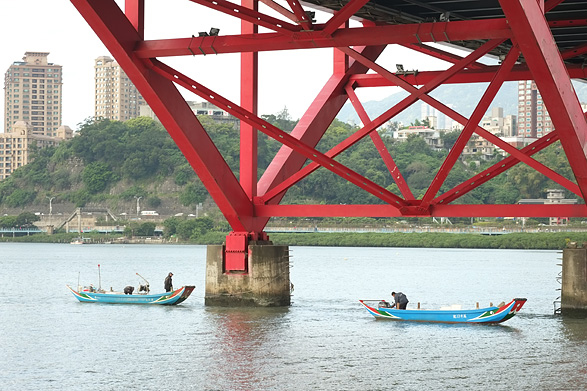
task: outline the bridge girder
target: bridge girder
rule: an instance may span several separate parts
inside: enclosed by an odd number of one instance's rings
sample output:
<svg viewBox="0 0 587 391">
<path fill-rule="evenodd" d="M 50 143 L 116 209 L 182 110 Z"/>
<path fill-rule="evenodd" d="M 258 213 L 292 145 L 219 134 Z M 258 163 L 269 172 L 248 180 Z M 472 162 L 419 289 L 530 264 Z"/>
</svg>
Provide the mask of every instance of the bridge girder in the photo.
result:
<svg viewBox="0 0 587 391">
<path fill-rule="evenodd" d="M 305 14 L 310 4 L 288 1 L 284 6 L 269 0 L 261 0 L 268 7 L 260 12 L 258 0 L 244 0 L 239 4 L 223 0 L 190 0 L 195 3 L 232 16 L 241 24 L 241 35 L 205 36 L 170 39 L 145 40 L 145 0 L 126 0 L 124 12 L 113 0 L 71 0 L 135 85 L 186 157 L 235 232 L 254 240 L 266 238 L 262 231 L 269 219 L 275 216 L 360 216 L 386 217 L 405 216 L 514 217 L 587 216 L 586 205 L 457 205 L 462 196 L 519 163 L 523 162 L 567 190 L 584 198 L 587 193 L 587 124 L 571 82 L 571 78 L 587 78 L 585 67 L 564 61 L 587 52 L 587 39 L 578 47 L 559 52 L 550 29 L 586 25 L 585 19 L 547 21 L 544 14 L 564 2 L 551 0 L 544 4 L 535 0 L 499 0 L 505 17 L 484 19 L 405 24 L 382 24 L 363 19 L 361 26 L 350 27 L 349 20 L 368 0 L 347 0 L 326 23 L 316 24 Z M 259 52 L 333 47 L 333 73 L 290 134 L 260 119 L 257 112 Z M 416 199 L 377 133 L 378 128 L 417 101 L 424 101 L 463 125 L 463 131 L 423 197 Z M 520 151 L 477 125 L 505 81 L 535 79 L 556 129 Z M 280 205 L 286 192 L 318 168 L 325 168 L 377 198 L 381 205 Z M 241 86 L 240 103 L 232 102 L 165 63 L 165 57 L 218 55 L 241 52 Z M 181 95 L 179 87 L 186 89 L 237 117 L 241 122 L 239 181 Z M 478 135 L 509 153 L 500 163 L 438 195 L 448 175 L 473 133 Z M 336 156 L 366 137 L 371 138 L 401 193 L 395 194 L 335 160 Z M 452 64 L 448 69 L 404 74 L 391 72 L 376 60 L 387 45 L 400 45 Z M 488 82 L 489 86 L 469 119 L 432 98 L 430 93 L 442 84 Z M 317 151 L 316 146 L 346 101 L 351 100 L 364 125 L 357 132 L 327 152 Z M 355 91 L 358 87 L 399 86 L 410 95 L 374 119 L 369 119 Z M 535 160 L 532 155 L 558 141 L 563 146 L 575 178 L 566 178 Z M 257 180 L 257 139 L 258 131 L 284 144 L 262 176 Z M 445 43 L 481 41 L 467 56 L 461 57 L 425 43 Z M 509 49 L 499 65 L 485 65 L 478 60 L 505 42 L 510 42 Z M 228 268 L 243 271 L 242 256 Z M 243 249 L 241 237 L 229 240 Z M 259 33 L 259 26 L 270 31 Z"/>
</svg>

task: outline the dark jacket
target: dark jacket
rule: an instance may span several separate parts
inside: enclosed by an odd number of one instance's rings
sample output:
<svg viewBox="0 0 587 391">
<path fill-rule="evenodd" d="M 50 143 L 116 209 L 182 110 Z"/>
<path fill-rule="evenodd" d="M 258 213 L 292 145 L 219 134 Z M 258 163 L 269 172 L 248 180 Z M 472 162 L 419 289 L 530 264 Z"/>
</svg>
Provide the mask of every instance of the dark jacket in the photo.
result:
<svg viewBox="0 0 587 391">
<path fill-rule="evenodd" d="M 170 275 L 168 275 L 165 279 L 164 283 L 164 287 L 166 292 L 169 292 L 173 290 L 172 276 Z"/>
<path fill-rule="evenodd" d="M 409 302 L 406 295 L 401 292 L 397 292 L 395 295 L 395 303 L 398 304 L 406 304 Z"/>
</svg>

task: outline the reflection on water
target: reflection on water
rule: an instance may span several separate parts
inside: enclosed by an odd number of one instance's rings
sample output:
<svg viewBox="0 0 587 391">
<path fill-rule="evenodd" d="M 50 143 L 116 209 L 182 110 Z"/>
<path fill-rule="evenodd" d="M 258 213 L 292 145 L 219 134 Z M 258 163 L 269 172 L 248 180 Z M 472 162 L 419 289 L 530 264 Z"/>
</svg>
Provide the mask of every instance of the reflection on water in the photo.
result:
<svg viewBox="0 0 587 391">
<path fill-rule="evenodd" d="M 561 317 L 561 321 L 563 328 L 563 332 L 566 337 L 570 340 L 576 341 L 578 342 L 587 341 L 587 318 L 577 317 L 576 318 L 572 317 L 565 316 Z M 587 360 L 587 357 L 584 358 Z"/>
<path fill-rule="evenodd" d="M 287 324 L 285 318 L 290 308 L 206 308 L 206 315 L 215 335 L 219 347 L 213 350 L 213 355 L 210 359 L 215 367 L 212 371 L 217 372 L 220 376 L 211 378 L 213 382 L 207 385 L 213 389 L 244 390 L 262 389 L 267 382 L 263 378 L 263 367 L 271 365 L 273 351 L 276 337 Z"/>
</svg>

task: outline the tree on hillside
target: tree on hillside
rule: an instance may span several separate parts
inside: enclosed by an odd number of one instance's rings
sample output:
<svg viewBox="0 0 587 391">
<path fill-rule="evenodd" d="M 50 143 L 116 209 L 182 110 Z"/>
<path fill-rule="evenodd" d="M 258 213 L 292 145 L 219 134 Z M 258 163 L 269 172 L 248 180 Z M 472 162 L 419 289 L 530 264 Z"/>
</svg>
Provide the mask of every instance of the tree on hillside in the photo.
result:
<svg viewBox="0 0 587 391">
<path fill-rule="evenodd" d="M 101 192 L 106 189 L 109 183 L 113 179 L 114 175 L 107 164 L 99 162 L 93 162 L 86 166 L 83 171 L 82 175 L 83 181 L 89 193 L 95 194 Z"/>
<path fill-rule="evenodd" d="M 34 225 L 33 223 L 40 220 L 40 217 L 30 212 L 23 212 L 18 215 L 16 219 L 16 226 L 23 227 L 30 227 Z"/>
</svg>

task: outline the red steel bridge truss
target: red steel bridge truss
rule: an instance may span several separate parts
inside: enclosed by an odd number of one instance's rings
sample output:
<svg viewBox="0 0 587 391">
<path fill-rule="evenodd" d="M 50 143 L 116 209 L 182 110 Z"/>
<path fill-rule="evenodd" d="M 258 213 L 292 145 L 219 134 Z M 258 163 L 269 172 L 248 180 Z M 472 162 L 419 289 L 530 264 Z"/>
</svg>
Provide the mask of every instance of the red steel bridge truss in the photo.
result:
<svg viewBox="0 0 587 391">
<path fill-rule="evenodd" d="M 227 238 L 225 271 L 246 270 L 247 242 L 268 238 L 262 229 L 273 216 L 371 216 L 375 217 L 424 216 L 476 217 L 483 216 L 539 217 L 558 216 L 587 216 L 585 204 L 507 205 L 458 205 L 459 198 L 519 163 L 526 164 L 567 190 L 584 199 L 587 192 L 587 123 L 570 79 L 587 79 L 584 57 L 587 52 L 587 9 L 583 2 L 568 0 L 415 1 L 411 0 L 316 0 L 312 1 L 284 0 L 191 0 L 195 7 L 203 6 L 231 16 L 242 25 L 238 35 L 207 35 L 145 41 L 145 0 L 125 0 L 123 11 L 114 0 L 71 0 L 138 89 L 192 166 L 233 229 Z M 263 120 L 257 114 L 259 52 L 303 49 L 333 48 L 332 74 L 308 108 L 293 131 L 288 133 Z M 416 199 L 376 130 L 418 101 L 424 102 L 465 126 L 423 196 Z M 526 147 L 517 149 L 478 125 L 504 81 L 535 80 L 555 129 Z M 351 205 L 286 205 L 280 203 L 289 189 L 319 168 L 327 169 L 379 199 L 379 204 Z M 206 87 L 205 80 L 195 80 L 165 63 L 167 57 L 217 55 L 240 53 L 240 103 L 233 102 Z M 240 170 L 238 179 L 180 93 L 181 88 L 187 90 L 240 119 Z M 508 153 L 502 161 L 449 190 L 438 193 L 470 138 L 474 133 Z M 367 137 L 371 139 L 399 189 L 399 194 L 395 194 L 336 160 L 336 156 Z M 451 64 L 446 70 L 405 73 L 389 70 L 389 64 L 379 64 L 377 59 L 388 45 L 400 45 Z M 444 83 L 490 83 L 471 116 L 467 118 L 432 97 L 429 93 Z M 317 151 L 316 146 L 346 101 L 351 102 L 364 125 L 347 139 L 326 152 Z M 355 91 L 360 87 L 399 86 L 409 95 L 375 119 L 368 116 Z M 555 143 L 563 147 L 575 178 L 566 178 L 534 159 L 532 155 Z M 257 143 L 259 132 L 284 144 L 258 180 Z M 430 43 L 446 43 L 469 49 L 463 58 Z M 316 24 L 309 12 L 313 9 L 330 12 L 331 17 L 324 23 Z M 487 55 L 500 56 L 499 65 L 485 65 L 478 60 Z M 351 18 L 360 22 L 352 27 Z"/>
</svg>

